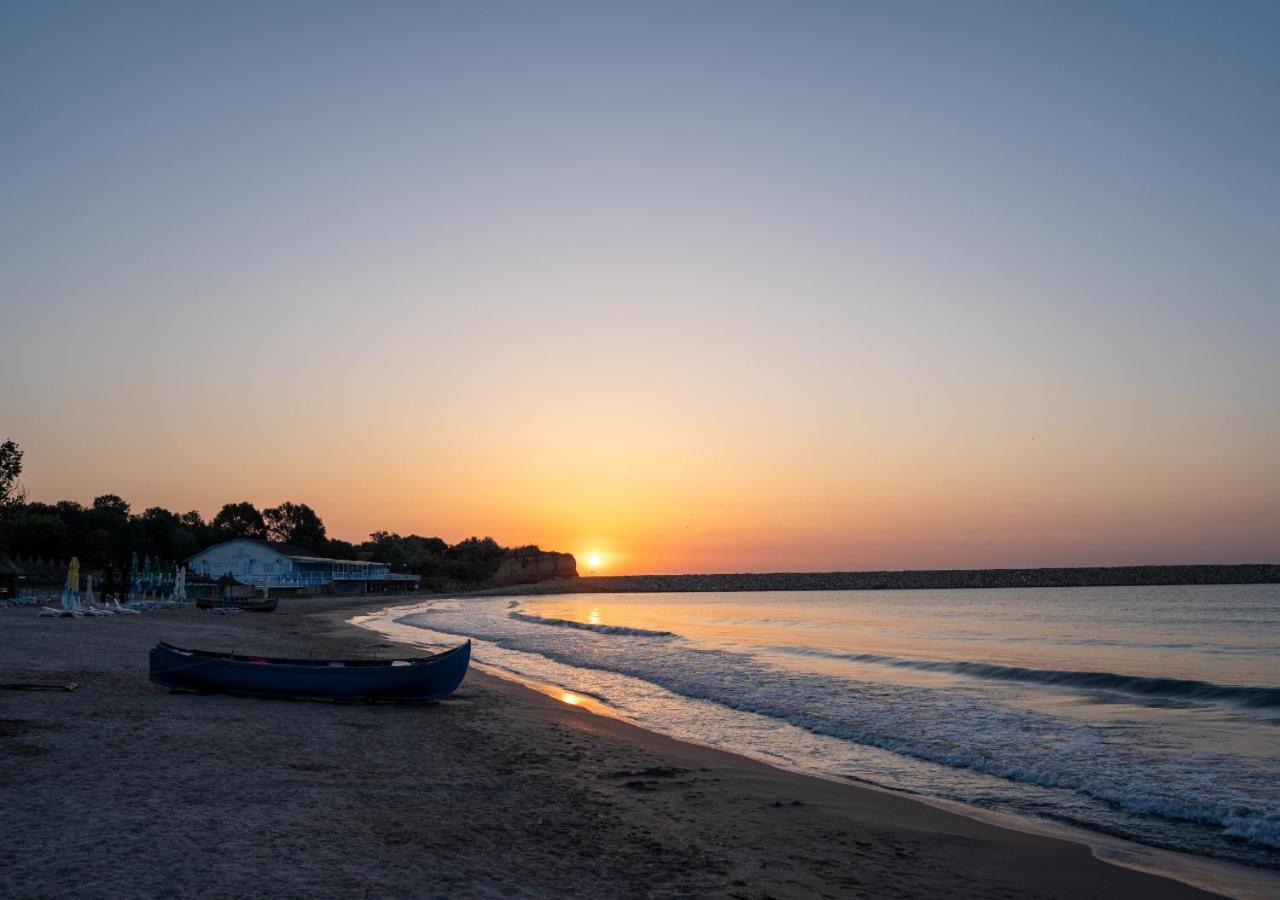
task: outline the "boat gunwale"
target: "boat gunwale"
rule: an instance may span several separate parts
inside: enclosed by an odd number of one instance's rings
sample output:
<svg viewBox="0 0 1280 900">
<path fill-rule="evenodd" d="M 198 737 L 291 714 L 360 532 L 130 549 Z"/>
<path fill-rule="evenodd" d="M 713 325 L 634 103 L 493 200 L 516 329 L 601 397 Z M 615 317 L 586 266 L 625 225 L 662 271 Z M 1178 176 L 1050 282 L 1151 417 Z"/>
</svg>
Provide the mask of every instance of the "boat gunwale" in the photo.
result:
<svg viewBox="0 0 1280 900">
<path fill-rule="evenodd" d="M 411 658 L 339 660 L 277 658 L 184 648 L 163 641 L 157 642 L 155 649 L 171 652 L 181 655 L 199 657 L 210 663 L 215 662 L 249 666 L 259 669 L 264 665 L 280 668 L 294 668 L 312 671 L 340 671 L 353 669 L 406 668 L 393 666 L 399 661 L 411 667 L 420 667 L 436 663 L 462 651 L 472 643 L 468 640 L 463 644 L 430 656 Z"/>
</svg>

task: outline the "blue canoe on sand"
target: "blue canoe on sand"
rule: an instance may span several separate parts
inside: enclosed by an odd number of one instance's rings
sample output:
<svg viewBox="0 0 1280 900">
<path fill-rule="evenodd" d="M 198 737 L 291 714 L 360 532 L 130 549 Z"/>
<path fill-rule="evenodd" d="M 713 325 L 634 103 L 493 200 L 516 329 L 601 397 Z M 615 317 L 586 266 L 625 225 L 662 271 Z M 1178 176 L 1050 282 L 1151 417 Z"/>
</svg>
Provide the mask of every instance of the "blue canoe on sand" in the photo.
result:
<svg viewBox="0 0 1280 900">
<path fill-rule="evenodd" d="M 434 656 L 393 660 L 347 660 L 343 661 L 284 659 L 185 649 L 159 642 L 150 652 L 150 680 L 173 689 L 269 697 L 360 700 L 435 700 L 451 694 L 463 680 L 469 664 L 471 644 L 467 643 Z"/>
</svg>

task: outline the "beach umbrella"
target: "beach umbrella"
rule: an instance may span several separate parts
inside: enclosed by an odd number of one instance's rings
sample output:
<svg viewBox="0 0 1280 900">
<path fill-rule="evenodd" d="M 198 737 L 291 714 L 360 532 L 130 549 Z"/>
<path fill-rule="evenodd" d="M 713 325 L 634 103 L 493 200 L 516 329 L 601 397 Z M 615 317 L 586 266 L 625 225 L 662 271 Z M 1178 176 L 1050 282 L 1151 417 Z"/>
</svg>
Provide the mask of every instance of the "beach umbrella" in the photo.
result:
<svg viewBox="0 0 1280 900">
<path fill-rule="evenodd" d="M 87 606 L 91 607 L 95 605 L 96 601 L 94 594 L 92 585 L 93 575 L 86 575 L 86 581 L 85 590 L 83 598 L 83 603 Z"/>
<path fill-rule="evenodd" d="M 114 599 L 119 599 L 116 597 L 117 589 L 114 565 L 108 560 L 104 573 L 104 597 L 110 595 Z"/>
<path fill-rule="evenodd" d="M 80 570 L 78 558 L 73 556 L 69 563 L 66 583 L 63 590 L 62 603 L 62 608 L 70 611 L 79 607 L 79 580 Z"/>
</svg>

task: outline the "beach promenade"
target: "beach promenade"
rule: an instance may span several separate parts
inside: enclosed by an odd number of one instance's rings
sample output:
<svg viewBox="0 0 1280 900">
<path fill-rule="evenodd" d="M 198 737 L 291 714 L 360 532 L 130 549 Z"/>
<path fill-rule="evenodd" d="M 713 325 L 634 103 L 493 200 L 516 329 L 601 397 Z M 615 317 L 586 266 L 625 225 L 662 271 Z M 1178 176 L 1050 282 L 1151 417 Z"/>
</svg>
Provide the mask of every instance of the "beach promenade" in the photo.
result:
<svg viewBox="0 0 1280 900">
<path fill-rule="evenodd" d="M 158 639 L 196 647 L 285 655 L 348 656 L 394 655 L 405 650 L 346 622 L 351 615 L 385 605 L 351 600 L 286 601 L 275 615 L 216 616 L 185 610 L 97 620 L 39 620 L 30 609 L 0 609 L 0 682 L 78 682 L 75 693 L 0 692 L 0 897 L 551 897 L 1209 897 L 1189 886 L 1099 861 L 1085 846 L 990 825 L 888 793 L 788 773 L 748 759 L 662 737 L 473 670 L 453 699 L 429 706 L 343 705 L 171 694 L 147 681 L 147 651 Z"/>
</svg>

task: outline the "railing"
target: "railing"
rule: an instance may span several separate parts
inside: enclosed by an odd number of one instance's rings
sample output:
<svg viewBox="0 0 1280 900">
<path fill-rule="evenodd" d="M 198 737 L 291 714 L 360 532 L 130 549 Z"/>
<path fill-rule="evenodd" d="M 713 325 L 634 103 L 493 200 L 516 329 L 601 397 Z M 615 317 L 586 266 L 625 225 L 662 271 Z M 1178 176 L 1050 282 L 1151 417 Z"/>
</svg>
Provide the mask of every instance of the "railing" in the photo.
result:
<svg viewBox="0 0 1280 900">
<path fill-rule="evenodd" d="M 241 583 L 258 587 L 284 588 L 317 587 L 336 581 L 418 581 L 418 576 L 406 574 L 396 574 L 383 572 L 375 573 L 319 573 L 293 572 L 288 574 L 268 575 L 231 573 Z"/>
</svg>

